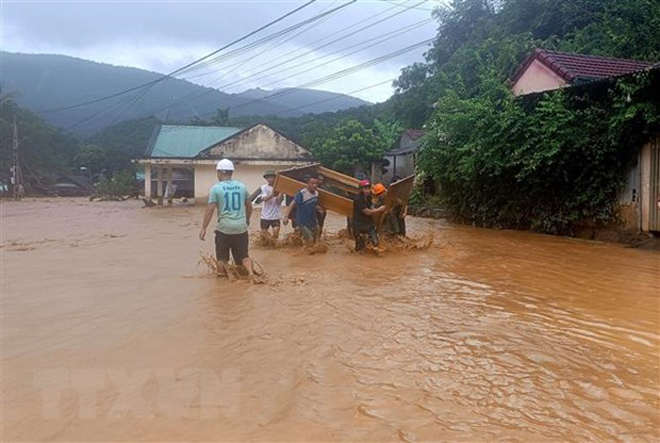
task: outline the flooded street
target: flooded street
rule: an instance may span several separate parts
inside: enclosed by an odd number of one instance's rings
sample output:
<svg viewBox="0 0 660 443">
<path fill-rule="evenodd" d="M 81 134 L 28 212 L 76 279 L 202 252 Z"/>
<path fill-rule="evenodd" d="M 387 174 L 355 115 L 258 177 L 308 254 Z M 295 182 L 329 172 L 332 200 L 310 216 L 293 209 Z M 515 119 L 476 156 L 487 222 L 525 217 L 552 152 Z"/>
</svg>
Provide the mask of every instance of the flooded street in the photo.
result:
<svg viewBox="0 0 660 443">
<path fill-rule="evenodd" d="M 615 245 L 515 232 L 478 229 L 423 219 L 409 219 L 409 233 L 434 232 L 434 246 L 426 250 L 402 251 L 380 257 L 351 255 L 344 242 L 335 241 L 327 254 L 305 255 L 293 249 L 253 248 L 252 254 L 268 273 L 267 285 L 232 283 L 210 276 L 198 263 L 201 254 L 213 252 L 212 235 L 203 244 L 197 237 L 202 216 L 202 208 L 142 208 L 142 202 L 88 202 L 82 198 L 2 202 L 2 441 L 227 441 L 231 440 L 288 441 L 606 441 L 657 442 L 660 436 L 660 254 Z M 330 232 L 340 229 L 344 220 L 331 215 Z"/>
</svg>

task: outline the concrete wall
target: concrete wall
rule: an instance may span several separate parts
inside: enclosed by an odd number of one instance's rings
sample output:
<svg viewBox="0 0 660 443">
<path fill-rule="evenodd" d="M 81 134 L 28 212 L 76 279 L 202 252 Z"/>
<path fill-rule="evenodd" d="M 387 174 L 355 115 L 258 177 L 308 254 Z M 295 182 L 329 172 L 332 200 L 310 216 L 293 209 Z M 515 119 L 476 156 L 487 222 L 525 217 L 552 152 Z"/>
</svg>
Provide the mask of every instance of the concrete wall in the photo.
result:
<svg viewBox="0 0 660 443">
<path fill-rule="evenodd" d="M 294 160 L 301 161 L 312 161 L 313 157 L 311 153 L 302 147 L 271 129 L 263 124 L 259 124 L 239 134 L 217 144 L 201 155 L 202 158 L 217 159 L 223 158 L 238 159 L 247 159 L 267 161 L 277 160 L 288 161 Z"/>
<path fill-rule="evenodd" d="M 234 178 L 244 183 L 247 187 L 250 194 L 264 183 L 263 174 L 268 169 L 279 170 L 287 169 L 298 165 L 280 165 L 276 166 L 264 165 L 250 165 L 238 164 L 234 173 Z M 205 205 L 207 202 L 210 188 L 217 182 L 217 173 L 214 165 L 208 164 L 199 164 L 195 166 L 194 182 L 195 184 L 195 205 Z"/>
<path fill-rule="evenodd" d="M 406 177 L 415 173 L 415 168 L 414 153 L 413 153 L 396 156 L 396 175 L 402 178 Z M 388 184 L 392 181 L 393 175 L 395 174 L 394 169 L 394 156 L 387 156 L 386 158 L 390 163 L 388 167 L 388 172 L 383 175 L 382 179 L 383 183 Z"/>
<path fill-rule="evenodd" d="M 512 88 L 513 93 L 518 96 L 531 93 L 557 89 L 565 85 L 565 81 L 542 63 L 535 59 L 527 68 L 520 78 L 514 84 Z"/>
</svg>

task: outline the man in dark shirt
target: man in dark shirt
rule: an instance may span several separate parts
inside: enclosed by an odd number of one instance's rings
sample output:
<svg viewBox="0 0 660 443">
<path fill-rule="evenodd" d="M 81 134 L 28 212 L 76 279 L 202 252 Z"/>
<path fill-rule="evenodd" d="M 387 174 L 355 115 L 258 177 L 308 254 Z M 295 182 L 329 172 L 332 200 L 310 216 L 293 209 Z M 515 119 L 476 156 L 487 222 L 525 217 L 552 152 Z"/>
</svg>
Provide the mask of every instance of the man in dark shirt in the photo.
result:
<svg viewBox="0 0 660 443">
<path fill-rule="evenodd" d="M 355 197 L 353 207 L 353 232 L 355 240 L 355 247 L 356 251 L 364 250 L 366 244 L 365 237 L 369 237 L 372 244 L 377 247 L 378 245 L 378 237 L 372 217 L 375 214 L 383 212 L 387 209 L 384 205 L 376 209 L 372 208 L 371 187 L 369 180 L 364 179 L 359 182 L 360 193 Z"/>
<path fill-rule="evenodd" d="M 318 205 L 317 178 L 314 176 L 307 179 L 307 186 L 298 192 L 287 209 L 284 218 L 283 223 L 287 225 L 291 211 L 296 210 L 296 222 L 300 229 L 301 234 L 306 243 L 312 243 L 318 241 L 319 234 L 317 217 L 318 209 Z"/>
</svg>

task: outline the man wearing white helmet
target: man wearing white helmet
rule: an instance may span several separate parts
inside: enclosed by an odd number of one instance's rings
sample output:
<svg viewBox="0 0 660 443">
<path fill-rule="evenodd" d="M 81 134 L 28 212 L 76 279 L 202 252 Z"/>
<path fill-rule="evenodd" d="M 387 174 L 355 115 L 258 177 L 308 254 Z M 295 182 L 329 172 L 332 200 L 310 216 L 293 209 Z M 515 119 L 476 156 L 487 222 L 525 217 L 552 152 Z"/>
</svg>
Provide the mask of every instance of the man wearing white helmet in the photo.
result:
<svg viewBox="0 0 660 443">
<path fill-rule="evenodd" d="M 216 166 L 219 182 L 211 188 L 208 203 L 199 237 L 204 242 L 206 231 L 216 209 L 218 210 L 217 225 L 215 233 L 215 244 L 219 275 L 226 275 L 226 265 L 229 260 L 230 251 L 236 264 L 243 264 L 251 279 L 253 275 L 253 266 L 248 254 L 248 226 L 252 211 L 252 206 L 246 186 L 241 182 L 231 178 L 235 167 L 229 159 L 221 159 Z"/>
</svg>

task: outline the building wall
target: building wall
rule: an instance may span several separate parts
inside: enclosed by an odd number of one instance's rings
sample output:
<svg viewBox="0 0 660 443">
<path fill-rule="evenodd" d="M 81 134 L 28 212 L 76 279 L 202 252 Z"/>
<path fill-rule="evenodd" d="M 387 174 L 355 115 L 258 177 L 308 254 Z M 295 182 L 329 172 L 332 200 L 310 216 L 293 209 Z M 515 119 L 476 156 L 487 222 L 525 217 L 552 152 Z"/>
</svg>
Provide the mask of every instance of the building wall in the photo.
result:
<svg viewBox="0 0 660 443">
<path fill-rule="evenodd" d="M 213 146 L 199 156 L 203 158 L 210 158 L 217 159 L 221 158 L 240 159 L 260 159 L 265 161 L 281 159 L 286 160 L 295 159 L 299 161 L 312 161 L 313 157 L 310 152 L 266 126 L 259 124 L 227 140 L 221 142 Z"/>
<path fill-rule="evenodd" d="M 618 196 L 619 210 L 619 215 L 624 224 L 625 229 L 633 231 L 640 229 L 640 199 L 641 185 L 640 181 L 641 177 L 641 154 L 638 155 L 634 163 L 628 169 L 625 186 L 620 191 Z"/>
<path fill-rule="evenodd" d="M 542 63 L 535 59 L 527 68 L 520 78 L 514 84 L 512 88 L 513 93 L 517 96 L 535 92 L 539 92 L 556 89 L 566 85 L 565 81 Z"/>
<path fill-rule="evenodd" d="M 658 200 L 660 196 L 660 136 L 656 138 L 643 146 L 638 155 L 637 161 L 628 169 L 626 184 L 619 194 L 618 200 L 620 216 L 624 223 L 625 228 L 630 230 L 655 231 L 660 230 L 660 208 L 658 208 Z"/>
<path fill-rule="evenodd" d="M 641 161 L 641 190 L 642 194 L 641 198 L 642 206 L 641 210 L 642 230 L 647 231 L 652 230 L 653 226 L 655 210 L 651 206 L 656 204 L 653 197 L 657 198 L 658 190 L 654 190 L 654 184 L 659 182 L 658 172 L 654 170 L 652 163 L 654 159 L 652 154 L 654 145 L 659 143 L 658 139 L 646 144 L 643 148 L 640 155 Z"/>
<path fill-rule="evenodd" d="M 410 154 L 398 155 L 396 157 L 396 175 L 402 178 L 404 178 L 415 173 L 415 166 L 414 153 L 408 153 Z M 386 159 L 390 162 L 387 173 L 382 176 L 382 182 L 388 184 L 391 182 L 394 175 L 394 163 L 395 159 L 394 156 L 387 156 Z"/>
<path fill-rule="evenodd" d="M 263 173 L 268 169 L 279 170 L 287 169 L 298 165 L 289 164 L 276 166 L 264 165 L 251 165 L 237 164 L 233 177 L 242 182 L 247 186 L 249 192 L 251 193 L 265 183 L 263 177 Z M 204 205 L 207 203 L 210 189 L 217 181 L 217 173 L 214 165 L 210 164 L 199 164 L 195 166 L 195 175 L 194 179 L 195 187 L 195 205 Z"/>
</svg>

